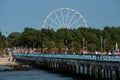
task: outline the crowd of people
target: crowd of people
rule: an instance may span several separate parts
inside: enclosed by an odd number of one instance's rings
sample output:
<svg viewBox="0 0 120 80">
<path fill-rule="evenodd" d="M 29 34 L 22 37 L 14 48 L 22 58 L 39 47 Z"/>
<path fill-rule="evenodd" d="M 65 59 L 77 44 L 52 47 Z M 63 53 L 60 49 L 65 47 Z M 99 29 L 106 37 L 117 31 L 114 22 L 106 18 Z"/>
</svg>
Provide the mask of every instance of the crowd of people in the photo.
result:
<svg viewBox="0 0 120 80">
<path fill-rule="evenodd" d="M 74 49 L 70 48 L 72 49 L 68 50 L 65 48 L 64 48 L 60 50 L 57 49 L 59 48 L 54 47 L 56 48 L 51 49 L 43 48 L 44 49 L 36 48 L 21 48 L 13 47 L 15 48 L 10 48 L 9 47 L 8 52 L 17 53 L 23 53 L 36 54 L 46 53 L 47 55 L 47 53 L 52 54 L 58 54 L 58 53 L 62 54 L 66 54 L 67 52 L 72 53 L 74 53 Z"/>
<path fill-rule="evenodd" d="M 84 49 L 80 49 L 80 51 L 79 52 L 75 52 L 74 48 L 69 49 L 65 48 L 64 48 L 60 50 L 59 49 L 55 47 L 56 48 L 51 49 L 43 48 L 45 49 L 37 48 L 23 48 L 16 47 L 12 48 L 8 48 L 8 52 L 11 53 L 23 53 L 36 54 L 43 54 L 41 53 L 48 54 L 94 54 L 98 55 L 96 54 L 110 55 L 120 55 L 120 50 L 117 48 L 108 50 L 108 51 L 101 52 L 101 51 L 88 52 L 88 51 Z"/>
</svg>

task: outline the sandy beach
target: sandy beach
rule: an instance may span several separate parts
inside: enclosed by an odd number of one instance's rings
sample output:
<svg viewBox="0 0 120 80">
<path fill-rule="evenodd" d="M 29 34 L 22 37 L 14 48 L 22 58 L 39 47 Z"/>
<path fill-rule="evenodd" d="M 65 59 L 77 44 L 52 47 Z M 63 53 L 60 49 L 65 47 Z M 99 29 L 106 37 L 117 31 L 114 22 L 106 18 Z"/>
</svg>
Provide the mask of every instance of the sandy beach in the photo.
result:
<svg viewBox="0 0 120 80">
<path fill-rule="evenodd" d="M 0 66 L 8 66 L 17 65 L 17 64 L 13 59 L 12 57 L 0 57 Z"/>
</svg>

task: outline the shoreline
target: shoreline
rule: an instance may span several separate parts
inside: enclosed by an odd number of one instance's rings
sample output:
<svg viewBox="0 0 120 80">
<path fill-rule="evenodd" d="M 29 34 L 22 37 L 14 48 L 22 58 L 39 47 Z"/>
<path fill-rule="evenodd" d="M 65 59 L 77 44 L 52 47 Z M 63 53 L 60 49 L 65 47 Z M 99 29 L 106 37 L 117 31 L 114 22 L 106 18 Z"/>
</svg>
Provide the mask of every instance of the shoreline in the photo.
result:
<svg viewBox="0 0 120 80">
<path fill-rule="evenodd" d="M 11 71 L 21 71 L 19 70 L 23 71 L 22 70 L 26 71 L 27 70 L 31 70 L 32 68 L 22 65 L 21 65 L 15 61 L 12 57 L 0 57 L 0 72 Z"/>
<path fill-rule="evenodd" d="M 0 57 L 0 72 L 8 71 L 12 71 L 13 70 L 13 66 L 17 65 L 17 64 L 15 61 L 14 62 L 12 57 Z"/>
<path fill-rule="evenodd" d="M 0 65 L 0 72 L 11 71 L 13 70 L 13 67 L 11 66 L 4 66 Z"/>
<path fill-rule="evenodd" d="M 0 57 L 0 66 L 13 66 L 18 65 L 12 57 Z"/>
</svg>

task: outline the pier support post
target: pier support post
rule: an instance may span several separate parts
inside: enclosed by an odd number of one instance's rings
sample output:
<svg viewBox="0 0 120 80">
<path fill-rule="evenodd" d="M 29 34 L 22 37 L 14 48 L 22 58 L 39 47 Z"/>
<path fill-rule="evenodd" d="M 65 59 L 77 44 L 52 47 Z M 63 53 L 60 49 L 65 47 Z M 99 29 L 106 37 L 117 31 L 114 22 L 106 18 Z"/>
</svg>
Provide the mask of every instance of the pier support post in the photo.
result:
<svg viewBox="0 0 120 80">
<path fill-rule="evenodd" d="M 108 72 L 108 79 L 112 78 L 111 77 L 111 71 L 109 67 Z"/>
<path fill-rule="evenodd" d="M 69 65 L 69 70 L 71 74 L 72 72 L 72 65 Z"/>
<path fill-rule="evenodd" d="M 116 78 L 116 74 L 117 75 L 115 70 L 112 70 L 112 80 L 117 80 Z"/>
<path fill-rule="evenodd" d="M 76 64 L 76 74 L 79 74 L 79 66 L 80 65 Z"/>
<path fill-rule="evenodd" d="M 109 71 L 108 73 L 109 69 L 107 67 L 105 70 L 105 78 L 108 79 L 109 77 L 108 78 L 109 74 L 108 76 Z"/>
<path fill-rule="evenodd" d="M 92 67 L 92 77 L 95 78 L 95 67 Z"/>
<path fill-rule="evenodd" d="M 89 66 L 89 75 L 92 76 L 92 66 L 93 65 Z"/>
<path fill-rule="evenodd" d="M 119 76 L 119 70 L 116 70 L 116 80 L 119 80 L 120 79 Z"/>
<path fill-rule="evenodd" d="M 90 66 L 88 64 L 87 69 L 87 75 L 91 76 L 90 75 Z"/>
<path fill-rule="evenodd" d="M 84 74 L 87 75 L 87 70 L 88 72 L 87 66 L 88 65 L 84 65 Z"/>
<path fill-rule="evenodd" d="M 83 66 L 84 65 L 80 65 L 80 74 L 83 74 L 84 73 Z"/>
<path fill-rule="evenodd" d="M 119 68 L 118 71 L 118 79 L 120 79 L 120 66 L 117 68 Z"/>
<path fill-rule="evenodd" d="M 95 78 L 98 79 L 99 75 L 99 68 L 97 66 L 95 69 Z"/>
<path fill-rule="evenodd" d="M 72 74 L 76 74 L 76 65 L 73 64 L 72 67 Z"/>
</svg>

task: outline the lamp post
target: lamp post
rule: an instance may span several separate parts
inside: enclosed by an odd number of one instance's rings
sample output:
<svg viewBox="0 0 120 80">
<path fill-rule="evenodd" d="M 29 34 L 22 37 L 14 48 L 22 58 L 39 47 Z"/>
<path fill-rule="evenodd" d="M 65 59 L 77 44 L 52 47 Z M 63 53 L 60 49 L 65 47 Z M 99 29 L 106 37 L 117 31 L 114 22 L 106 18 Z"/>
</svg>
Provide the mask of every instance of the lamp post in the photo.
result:
<svg viewBox="0 0 120 80">
<path fill-rule="evenodd" d="M 5 56 L 5 54 L 9 54 L 8 53 L 8 48 L 7 50 L 8 45 L 6 44 L 8 44 L 7 39 L 7 32 L 4 34 L 6 34 L 5 41 L 6 53 L 3 55 Z"/>
<path fill-rule="evenodd" d="M 84 54 L 85 48 L 85 38 L 82 38 L 83 46 L 82 51 Z"/>
<path fill-rule="evenodd" d="M 101 36 L 101 52 L 103 52 L 103 36 Z"/>
<path fill-rule="evenodd" d="M 44 53 L 44 50 L 43 50 L 45 46 L 44 41 L 44 35 L 42 29 L 41 32 L 41 52 Z"/>
<path fill-rule="evenodd" d="M 5 40 L 6 44 L 6 49 L 8 47 L 7 44 L 7 31 L 6 33 L 6 42 Z"/>
<path fill-rule="evenodd" d="M 66 38 L 67 36 L 67 26 L 65 29 L 65 37 L 64 35 L 65 39 L 64 42 L 66 46 L 66 54 L 68 51 L 68 39 Z"/>
<path fill-rule="evenodd" d="M 82 39 L 83 43 L 83 47 L 84 49 L 85 42 L 85 38 Z"/>
<path fill-rule="evenodd" d="M 104 38 L 104 51 L 106 51 L 106 40 Z"/>
<path fill-rule="evenodd" d="M 69 40 L 65 39 L 66 48 L 66 52 L 68 52 L 68 41 Z"/>
<path fill-rule="evenodd" d="M 87 50 L 87 44 L 88 42 L 86 40 L 86 52 Z"/>
</svg>

